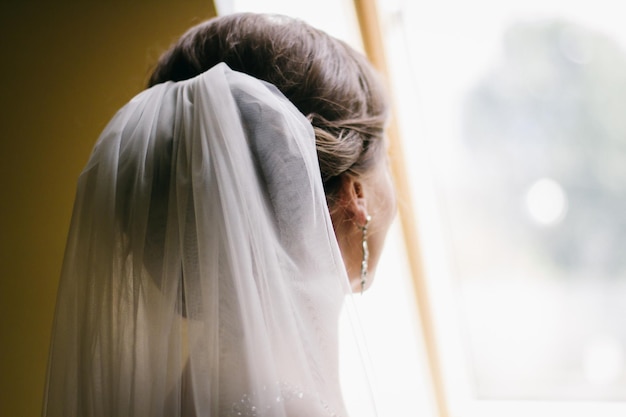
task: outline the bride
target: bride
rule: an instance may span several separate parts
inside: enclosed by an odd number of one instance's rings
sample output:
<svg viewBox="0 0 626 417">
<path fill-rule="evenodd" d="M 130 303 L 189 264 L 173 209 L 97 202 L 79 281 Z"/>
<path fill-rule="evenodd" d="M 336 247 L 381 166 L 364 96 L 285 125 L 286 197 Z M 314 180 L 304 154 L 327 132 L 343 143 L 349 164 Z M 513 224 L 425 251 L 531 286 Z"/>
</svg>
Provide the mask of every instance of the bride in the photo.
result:
<svg viewBox="0 0 626 417">
<path fill-rule="evenodd" d="M 313 417 L 346 415 L 338 377 L 338 317 L 347 294 L 368 289 L 396 206 L 386 161 L 384 130 L 388 109 L 379 79 L 364 58 L 344 43 L 300 21 L 280 16 L 238 14 L 212 19 L 191 29 L 159 60 L 147 88 L 119 110 L 100 137 L 79 180 L 57 301 L 43 416 L 168 416 L 230 416 Z"/>
</svg>

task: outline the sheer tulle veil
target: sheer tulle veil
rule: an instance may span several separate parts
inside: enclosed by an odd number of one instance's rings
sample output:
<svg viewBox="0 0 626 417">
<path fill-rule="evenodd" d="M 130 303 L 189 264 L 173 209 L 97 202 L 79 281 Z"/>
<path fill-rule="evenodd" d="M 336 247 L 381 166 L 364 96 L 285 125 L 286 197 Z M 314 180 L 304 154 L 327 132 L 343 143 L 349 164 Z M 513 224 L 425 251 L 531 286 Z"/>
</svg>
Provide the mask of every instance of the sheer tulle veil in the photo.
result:
<svg viewBox="0 0 626 417">
<path fill-rule="evenodd" d="M 280 417 L 345 415 L 337 368 L 338 317 L 350 290 L 329 215 L 316 156 L 315 137 L 309 121 L 273 86 L 220 64 L 193 79 L 159 84 L 139 94 L 118 112 L 101 135 L 85 168 L 80 176 L 57 301 L 43 414 L 48 417 L 183 416 L 265 416 Z"/>
</svg>

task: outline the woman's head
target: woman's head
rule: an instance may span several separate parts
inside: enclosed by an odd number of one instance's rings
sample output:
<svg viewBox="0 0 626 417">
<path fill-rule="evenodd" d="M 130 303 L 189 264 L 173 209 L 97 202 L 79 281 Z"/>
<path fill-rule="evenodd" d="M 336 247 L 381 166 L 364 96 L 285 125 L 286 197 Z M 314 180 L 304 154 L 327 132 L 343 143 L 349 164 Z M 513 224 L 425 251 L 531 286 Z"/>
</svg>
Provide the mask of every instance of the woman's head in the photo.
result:
<svg viewBox="0 0 626 417">
<path fill-rule="evenodd" d="M 283 16 L 263 15 L 245 13 L 224 16 L 207 21 L 192 28 L 169 50 L 161 57 L 149 81 L 150 86 L 167 81 L 178 81 L 194 77 L 223 61 L 232 69 L 266 81 L 276 86 L 310 121 L 315 131 L 317 151 L 325 192 L 344 259 L 350 273 L 350 261 L 345 258 L 348 250 L 342 240 L 346 223 L 356 226 L 363 226 L 367 207 L 347 204 L 349 195 L 358 198 L 370 183 L 379 182 L 367 179 L 380 177 L 378 173 L 385 160 L 384 130 L 388 113 L 388 105 L 384 90 L 378 76 L 364 57 L 346 44 L 301 21 Z M 385 233 L 389 222 L 385 221 L 381 228 Z M 351 248 L 355 258 L 360 257 L 355 249 Z M 380 205 L 371 203 L 372 209 Z M 385 211 L 393 210 L 393 204 Z"/>
<path fill-rule="evenodd" d="M 383 133 L 388 111 L 387 101 L 378 77 L 364 57 L 342 42 L 298 20 L 281 16 L 250 14 L 246 13 L 225 16 L 207 21 L 191 29 L 168 51 L 160 59 L 149 81 L 152 85 L 170 80 L 177 81 L 194 77 L 222 61 L 234 70 L 246 73 L 275 85 L 311 122 L 315 130 L 319 161 L 325 188 L 330 202 L 338 184 L 338 179 L 344 172 L 359 176 L 368 171 L 383 154 Z"/>
</svg>

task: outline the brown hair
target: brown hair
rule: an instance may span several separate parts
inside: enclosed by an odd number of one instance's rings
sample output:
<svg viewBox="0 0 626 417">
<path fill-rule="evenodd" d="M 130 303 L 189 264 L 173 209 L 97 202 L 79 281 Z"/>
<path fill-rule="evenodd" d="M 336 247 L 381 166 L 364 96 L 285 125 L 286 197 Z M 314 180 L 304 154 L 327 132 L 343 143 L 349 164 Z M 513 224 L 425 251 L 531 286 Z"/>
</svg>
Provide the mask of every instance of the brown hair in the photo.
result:
<svg viewBox="0 0 626 417">
<path fill-rule="evenodd" d="M 149 86 L 170 80 L 177 81 L 194 77 L 222 61 L 234 70 L 246 73 L 275 85 L 311 122 L 314 128 L 319 162 L 326 193 L 330 203 L 343 174 L 361 175 L 367 172 L 382 153 L 382 139 L 388 111 L 387 100 L 378 76 L 364 57 L 346 44 L 299 20 L 282 16 L 242 13 L 211 19 L 192 28 L 180 38 L 178 42 L 162 55 L 149 80 Z"/>
</svg>

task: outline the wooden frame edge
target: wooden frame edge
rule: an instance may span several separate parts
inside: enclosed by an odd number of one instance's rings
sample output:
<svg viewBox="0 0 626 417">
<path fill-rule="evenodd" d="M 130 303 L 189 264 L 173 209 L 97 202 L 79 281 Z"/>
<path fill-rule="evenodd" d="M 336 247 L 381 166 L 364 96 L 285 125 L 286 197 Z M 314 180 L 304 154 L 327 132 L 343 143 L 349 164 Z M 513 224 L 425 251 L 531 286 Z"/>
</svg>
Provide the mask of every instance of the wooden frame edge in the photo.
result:
<svg viewBox="0 0 626 417">
<path fill-rule="evenodd" d="M 396 189 L 402 197 L 398 204 L 398 208 L 404 242 L 407 251 L 410 271 L 424 342 L 428 371 L 430 375 L 435 403 L 437 417 L 448 417 L 449 413 L 440 360 L 436 340 L 432 309 L 428 294 L 428 290 L 418 234 L 418 227 L 415 218 L 416 211 L 412 200 L 398 124 L 396 119 L 392 116 L 387 132 L 390 143 L 390 151 L 392 174 L 394 178 Z M 353 0 L 363 43 L 366 54 L 372 63 L 386 80 L 388 91 L 392 95 L 382 34 L 379 22 L 379 16 L 375 0 Z"/>
</svg>

